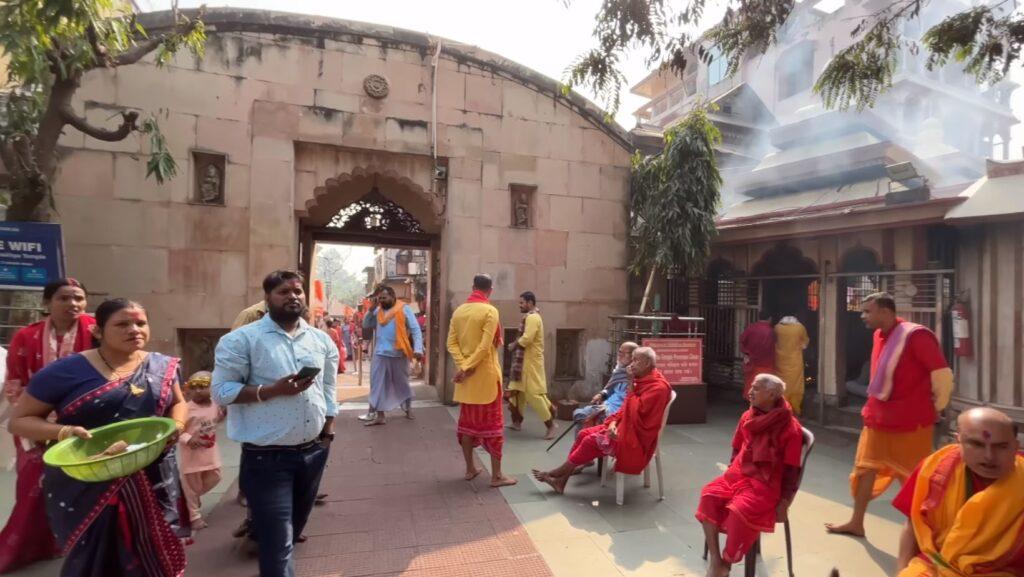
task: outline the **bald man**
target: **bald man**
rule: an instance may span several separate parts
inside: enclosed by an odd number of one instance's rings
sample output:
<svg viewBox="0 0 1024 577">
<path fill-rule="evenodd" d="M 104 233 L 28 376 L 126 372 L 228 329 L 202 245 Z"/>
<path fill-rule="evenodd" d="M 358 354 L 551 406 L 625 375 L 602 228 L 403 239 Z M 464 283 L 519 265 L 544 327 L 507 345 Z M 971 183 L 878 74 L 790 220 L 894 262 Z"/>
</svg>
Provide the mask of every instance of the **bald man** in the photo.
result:
<svg viewBox="0 0 1024 577">
<path fill-rule="evenodd" d="M 798 489 L 800 475 L 802 444 L 802 428 L 785 397 L 786 386 L 782 378 L 769 374 L 759 374 L 754 377 L 748 395 L 751 406 L 740 418 L 733 440 L 731 464 L 724 474 L 704 487 L 696 516 L 703 526 L 709 553 L 708 577 L 728 577 L 732 564 L 739 562 L 763 532 L 773 532 L 776 522 L 786 519 L 788 509 Z M 720 549 L 719 536 L 723 532 L 727 534 L 725 549 Z"/>
<path fill-rule="evenodd" d="M 634 349 L 631 362 L 627 368 L 628 382 L 626 396 L 621 408 L 602 423 L 582 430 L 573 445 L 567 460 L 561 466 L 549 471 L 532 470 L 536 480 L 549 484 L 558 494 L 563 493 L 568 480 L 575 470 L 605 456 L 615 456 L 615 471 L 626 474 L 637 475 L 644 471 L 655 452 L 663 421 L 664 413 L 672 394 L 671 386 L 663 375 L 656 367 L 657 357 L 655 351 L 647 346 Z"/>
<path fill-rule="evenodd" d="M 1008 416 L 992 408 L 975 408 L 961 414 L 958 420 L 958 443 L 946 446 L 925 459 L 912 474 L 892 504 L 908 518 L 900 540 L 898 564 L 899 577 L 920 577 L 964 575 L 976 577 L 1024 576 L 1024 456 L 1019 453 L 1018 428 Z"/>
</svg>

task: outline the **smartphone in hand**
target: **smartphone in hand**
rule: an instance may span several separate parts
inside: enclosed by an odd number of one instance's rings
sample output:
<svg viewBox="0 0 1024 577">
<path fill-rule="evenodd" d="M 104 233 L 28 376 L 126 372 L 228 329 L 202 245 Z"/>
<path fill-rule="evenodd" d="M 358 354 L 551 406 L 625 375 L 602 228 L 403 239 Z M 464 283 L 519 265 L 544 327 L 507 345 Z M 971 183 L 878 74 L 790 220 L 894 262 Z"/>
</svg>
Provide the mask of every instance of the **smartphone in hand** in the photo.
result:
<svg viewBox="0 0 1024 577">
<path fill-rule="evenodd" d="M 317 376 L 321 372 L 321 368 L 315 367 L 304 366 L 299 371 L 296 376 L 296 380 L 300 380 Z"/>
</svg>

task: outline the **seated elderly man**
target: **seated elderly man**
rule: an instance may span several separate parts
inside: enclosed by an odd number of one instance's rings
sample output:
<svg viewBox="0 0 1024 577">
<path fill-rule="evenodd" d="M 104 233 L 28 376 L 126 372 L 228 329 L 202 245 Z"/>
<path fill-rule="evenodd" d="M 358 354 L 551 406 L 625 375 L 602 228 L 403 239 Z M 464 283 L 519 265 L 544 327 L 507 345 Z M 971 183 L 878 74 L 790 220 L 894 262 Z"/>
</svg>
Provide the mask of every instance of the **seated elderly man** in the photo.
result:
<svg viewBox="0 0 1024 577">
<path fill-rule="evenodd" d="M 617 364 L 610 377 L 606 386 L 593 397 L 592 404 L 575 410 L 573 414 L 573 421 L 580 429 L 602 423 L 608 416 L 617 412 L 621 407 L 625 399 L 628 380 L 627 369 L 631 362 L 633 353 L 639 345 L 630 341 L 626 341 L 619 346 L 617 358 Z"/>
<path fill-rule="evenodd" d="M 741 560 L 762 532 L 773 532 L 777 521 L 784 520 L 799 484 L 802 443 L 802 429 L 790 406 L 784 398 L 785 384 L 780 378 L 770 374 L 760 374 L 754 377 L 748 396 L 752 405 L 740 418 L 732 443 L 733 452 L 730 466 L 723 475 L 704 487 L 696 517 L 703 525 L 710 557 L 707 575 L 711 577 L 725 577 L 729 575 L 731 565 Z M 719 546 L 719 532 L 727 534 L 725 550 Z"/>
<path fill-rule="evenodd" d="M 607 418 L 603 424 L 584 429 L 577 438 L 571 450 L 567 461 L 554 470 L 545 472 L 534 469 L 533 474 L 536 479 L 552 486 L 557 493 L 562 493 L 569 478 L 576 469 L 602 456 L 614 455 L 616 460 L 615 471 L 627 474 L 640 474 L 654 455 L 665 409 L 671 397 L 671 387 L 657 367 L 655 351 L 647 346 L 634 349 L 631 362 L 627 369 L 629 380 L 623 405 L 616 413 Z"/>
<path fill-rule="evenodd" d="M 893 505 L 908 517 L 900 542 L 898 562 L 899 577 L 953 576 L 996 577 L 1024 575 L 1024 457 L 1019 452 L 1018 429 L 1008 416 L 992 408 L 975 408 L 960 414 L 958 421 L 958 443 L 946 446 L 925 458 L 904 484 Z"/>
</svg>

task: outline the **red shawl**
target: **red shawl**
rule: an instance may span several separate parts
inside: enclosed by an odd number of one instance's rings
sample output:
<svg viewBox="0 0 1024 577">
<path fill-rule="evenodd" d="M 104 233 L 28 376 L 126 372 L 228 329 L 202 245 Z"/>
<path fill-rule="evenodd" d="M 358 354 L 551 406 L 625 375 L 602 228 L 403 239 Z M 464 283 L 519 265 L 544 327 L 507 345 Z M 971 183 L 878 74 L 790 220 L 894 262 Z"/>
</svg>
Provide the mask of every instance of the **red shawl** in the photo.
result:
<svg viewBox="0 0 1024 577">
<path fill-rule="evenodd" d="M 738 456 L 741 472 L 746 476 L 756 478 L 769 483 L 784 462 L 786 446 L 795 429 L 799 427 L 794 418 L 791 406 L 785 399 L 779 398 L 775 408 L 767 412 L 761 412 L 751 408 L 741 417 L 740 426 L 748 439 Z"/>
<path fill-rule="evenodd" d="M 479 290 L 474 290 L 465 302 L 470 303 L 478 303 L 491 304 L 487 295 L 483 292 Z M 494 337 L 494 347 L 500 347 L 503 343 L 503 330 L 499 320 Z"/>
<path fill-rule="evenodd" d="M 646 375 L 636 378 L 634 391 L 628 394 L 621 409 L 609 418 L 606 424 L 618 421 L 617 433 L 618 441 L 615 453 L 616 461 L 616 472 L 635 475 L 641 473 L 654 455 L 656 449 L 666 407 L 671 397 L 671 386 L 659 370 L 655 369 Z"/>
<path fill-rule="evenodd" d="M 60 357 L 62 353 L 53 351 L 48 355 L 46 349 L 51 343 L 44 343 L 44 336 L 48 336 L 47 324 L 49 320 L 45 319 L 20 329 L 14 336 L 8 349 L 6 382 L 4 384 L 4 391 L 9 401 L 13 404 L 34 374 L 43 369 L 45 364 L 44 360 L 48 356 Z M 95 324 L 95 319 L 86 313 L 79 317 L 75 341 L 68 354 L 76 353 L 93 348 L 91 327 Z"/>
</svg>

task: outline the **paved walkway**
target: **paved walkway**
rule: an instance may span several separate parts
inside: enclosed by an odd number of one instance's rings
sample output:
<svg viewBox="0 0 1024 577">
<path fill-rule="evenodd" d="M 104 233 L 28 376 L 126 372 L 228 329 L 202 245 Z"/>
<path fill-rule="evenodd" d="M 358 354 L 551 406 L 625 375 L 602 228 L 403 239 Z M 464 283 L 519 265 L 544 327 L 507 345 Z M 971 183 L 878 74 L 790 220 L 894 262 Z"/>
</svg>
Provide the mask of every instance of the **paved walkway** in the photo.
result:
<svg viewBox="0 0 1024 577">
<path fill-rule="evenodd" d="M 628 479 L 625 507 L 615 505 L 613 486 L 602 488 L 592 470 L 573 479 L 565 495 L 558 495 L 529 478 L 530 468 L 555 466 L 566 457 L 571 435 L 547 453 L 541 424 L 529 413 L 524 431 L 507 434 L 504 469 L 519 479 L 519 485 L 498 491 L 489 489 L 483 476 L 470 484 L 461 480 L 462 463 L 454 432 L 457 409 L 432 402 L 433 388 L 416 385 L 416 421 L 407 421 L 396 412 L 385 427 L 363 428 L 355 418 L 365 402 L 366 387 L 343 387 L 338 392 L 344 408 L 338 420 L 338 434 L 322 489 L 330 494 L 329 503 L 316 509 L 306 532 L 310 541 L 297 547 L 297 568 L 299 577 L 392 575 L 608 577 L 704 576 L 701 529 L 693 517 L 701 486 L 721 472 L 730 453 L 729 442 L 743 406 L 725 401 L 711 405 L 708 424 L 675 426 L 667 429 L 662 444 L 667 500 L 658 502 L 656 488 L 644 489 L 637 478 Z M 889 503 L 894 490 L 872 504 L 867 521 L 868 541 L 824 534 L 822 523 L 845 519 L 851 511 L 847 478 L 857 442 L 850 436 L 815 429 L 818 439 L 802 489 L 791 511 L 796 573 L 799 577 L 825 577 L 833 566 L 858 577 L 881 577 L 892 574 L 902 519 Z M 238 448 L 222 434 L 218 438 L 224 458 L 224 482 L 203 502 L 211 527 L 199 533 L 189 552 L 188 576 L 255 577 L 256 562 L 237 549 L 230 535 L 244 513 L 234 502 L 234 481 L 237 476 Z M 783 577 L 787 573 L 782 532 L 765 537 L 757 574 Z M 13 472 L 0 473 L 0 518 L 5 518 L 13 496 Z M 57 574 L 60 562 L 49 562 L 15 574 L 21 577 L 50 577 Z"/>
<path fill-rule="evenodd" d="M 345 411 L 337 423 L 337 437 L 321 489 L 330 495 L 326 504 L 315 509 L 306 531 L 309 541 L 296 547 L 296 573 L 298 577 L 359 576 L 459 577 L 464 576 L 544 576 L 552 574 L 500 491 L 489 489 L 485 475 L 470 483 L 460 479 L 463 464 L 455 440 L 455 425 L 444 407 L 432 407 L 416 410 L 416 421 L 393 417 L 385 427 L 365 428 L 354 419 L 355 412 Z M 256 574 L 256 562 L 237 550 L 229 532 L 238 524 L 243 511 L 233 502 L 233 489 L 208 517 L 210 527 L 199 533 L 196 544 L 189 548 L 189 575 L 225 577 L 249 577 Z"/>
</svg>

